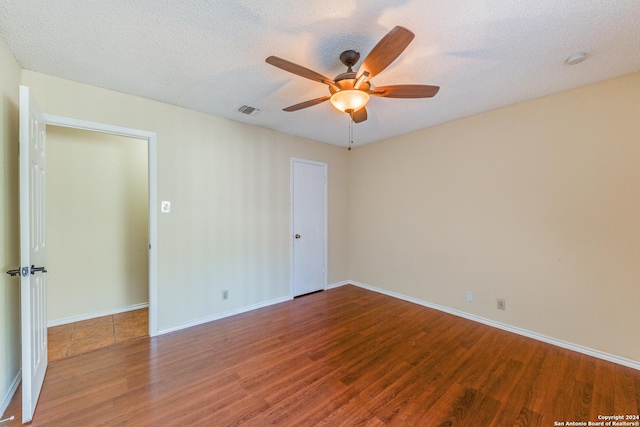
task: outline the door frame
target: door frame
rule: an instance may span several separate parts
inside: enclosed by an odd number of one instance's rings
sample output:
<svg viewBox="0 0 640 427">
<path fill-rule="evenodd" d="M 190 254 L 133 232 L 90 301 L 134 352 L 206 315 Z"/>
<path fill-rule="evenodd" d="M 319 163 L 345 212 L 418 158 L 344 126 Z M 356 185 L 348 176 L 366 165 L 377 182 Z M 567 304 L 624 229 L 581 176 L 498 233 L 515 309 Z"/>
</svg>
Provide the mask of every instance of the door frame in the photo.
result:
<svg viewBox="0 0 640 427">
<path fill-rule="evenodd" d="M 323 242 L 324 248 L 324 277 L 323 290 L 327 290 L 328 276 L 328 163 L 299 158 L 292 157 L 290 159 L 290 234 L 289 238 L 290 248 L 290 292 L 289 296 L 292 300 L 294 296 L 294 232 L 294 168 L 294 163 L 304 163 L 323 167 L 325 176 L 324 191 L 324 202 L 323 200 L 324 210 L 323 214 L 324 222 L 323 226 L 324 230 Z"/>
<path fill-rule="evenodd" d="M 156 133 L 142 130 L 111 125 L 48 114 L 43 114 L 46 125 L 63 127 L 141 139 L 147 141 L 148 167 L 148 205 L 149 241 L 148 275 L 149 315 L 149 336 L 154 337 L 158 332 L 157 270 L 158 266 L 157 229 L 157 155 L 157 137 Z"/>
</svg>

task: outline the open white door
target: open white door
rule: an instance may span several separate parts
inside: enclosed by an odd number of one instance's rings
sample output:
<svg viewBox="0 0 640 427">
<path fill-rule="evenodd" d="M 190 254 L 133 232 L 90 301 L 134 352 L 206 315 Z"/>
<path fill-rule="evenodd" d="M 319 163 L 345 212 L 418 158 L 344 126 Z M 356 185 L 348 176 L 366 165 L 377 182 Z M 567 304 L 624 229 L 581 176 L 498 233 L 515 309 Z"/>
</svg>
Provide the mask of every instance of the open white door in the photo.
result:
<svg viewBox="0 0 640 427">
<path fill-rule="evenodd" d="M 21 262 L 21 314 L 22 336 L 22 423 L 31 421 L 43 383 L 48 363 L 47 354 L 46 280 L 45 269 L 46 257 L 45 234 L 45 156 L 46 125 L 44 118 L 34 101 L 28 87 L 20 86 L 20 226 Z"/>
<path fill-rule="evenodd" d="M 292 296 L 297 296 L 325 289 L 326 285 L 327 222 L 327 164 L 313 161 L 291 158 L 292 223 Z"/>
</svg>

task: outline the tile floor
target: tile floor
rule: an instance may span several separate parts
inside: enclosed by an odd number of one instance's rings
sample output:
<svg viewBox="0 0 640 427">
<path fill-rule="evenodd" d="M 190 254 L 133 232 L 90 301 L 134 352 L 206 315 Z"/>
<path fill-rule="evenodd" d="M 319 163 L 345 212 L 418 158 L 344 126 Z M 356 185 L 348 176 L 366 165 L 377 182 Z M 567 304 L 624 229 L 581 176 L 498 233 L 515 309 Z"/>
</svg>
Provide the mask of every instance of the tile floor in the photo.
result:
<svg viewBox="0 0 640 427">
<path fill-rule="evenodd" d="M 74 356 L 124 341 L 148 335 L 148 308 L 136 310 L 48 328 L 48 357 L 50 362 Z"/>
</svg>

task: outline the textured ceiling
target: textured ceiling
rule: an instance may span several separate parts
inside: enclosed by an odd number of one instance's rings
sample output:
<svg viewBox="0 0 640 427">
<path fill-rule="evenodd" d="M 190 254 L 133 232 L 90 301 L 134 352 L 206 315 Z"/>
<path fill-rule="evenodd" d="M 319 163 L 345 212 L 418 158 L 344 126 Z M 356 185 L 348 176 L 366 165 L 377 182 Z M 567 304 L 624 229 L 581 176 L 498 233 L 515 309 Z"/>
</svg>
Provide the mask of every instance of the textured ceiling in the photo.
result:
<svg viewBox="0 0 640 427">
<path fill-rule="evenodd" d="M 354 145 L 368 143 L 530 99 L 630 73 L 640 71 L 640 0 L 462 0 L 440 1 L 408 0 L 314 0 L 208 0 L 1 0 L 0 5 L 0 33 L 23 68 L 152 99 L 333 144 L 348 144 L 348 115 L 336 111 L 328 102 L 295 112 L 282 112 L 283 107 L 328 94 L 326 86 L 284 71 L 264 63 L 267 55 L 279 56 L 331 77 L 347 70 L 338 59 L 340 53 L 350 48 L 361 52 L 361 60 L 392 27 L 399 24 L 415 32 L 415 39 L 398 59 L 371 81 L 375 86 L 412 83 L 441 86 L 440 92 L 432 99 L 394 99 L 373 97 L 368 106 L 369 120 L 354 126 Z M 563 62 L 568 56 L 582 50 L 589 55 L 587 61 L 570 67 Z M 244 104 L 261 109 L 259 115 L 247 116 L 236 111 Z"/>
</svg>

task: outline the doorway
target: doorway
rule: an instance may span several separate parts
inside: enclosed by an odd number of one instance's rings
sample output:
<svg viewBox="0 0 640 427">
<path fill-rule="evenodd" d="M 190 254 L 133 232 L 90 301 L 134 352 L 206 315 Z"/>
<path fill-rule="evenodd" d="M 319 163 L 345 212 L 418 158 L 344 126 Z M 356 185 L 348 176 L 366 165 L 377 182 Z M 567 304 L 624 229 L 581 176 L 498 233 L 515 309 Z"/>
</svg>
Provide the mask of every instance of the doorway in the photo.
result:
<svg viewBox="0 0 640 427">
<path fill-rule="evenodd" d="M 62 128 L 92 133 L 96 135 L 105 134 L 112 136 L 119 136 L 134 139 L 136 143 L 141 143 L 146 146 L 146 158 L 147 192 L 145 196 L 147 203 L 147 216 L 146 220 L 147 238 L 147 244 L 144 248 L 147 253 L 146 291 L 148 304 L 148 335 L 152 337 L 157 335 L 158 328 L 157 323 L 157 213 L 155 208 L 157 204 L 157 166 L 156 161 L 157 155 L 156 134 L 152 132 L 75 119 L 71 118 L 44 114 L 44 118 L 48 129 Z M 99 242 L 89 239 L 89 244 L 99 244 Z M 101 272 L 95 270 L 95 275 Z M 128 307 L 132 308 L 144 308 L 142 307 Z M 76 320 L 84 320 L 80 318 Z"/>
<path fill-rule="evenodd" d="M 47 306 L 49 345 L 49 360 L 53 361 L 87 352 L 148 333 L 148 320 L 140 317 L 148 312 L 148 165 L 147 141 L 141 139 L 57 126 L 47 126 L 47 160 L 46 223 L 48 252 L 47 261 Z"/>
</svg>

